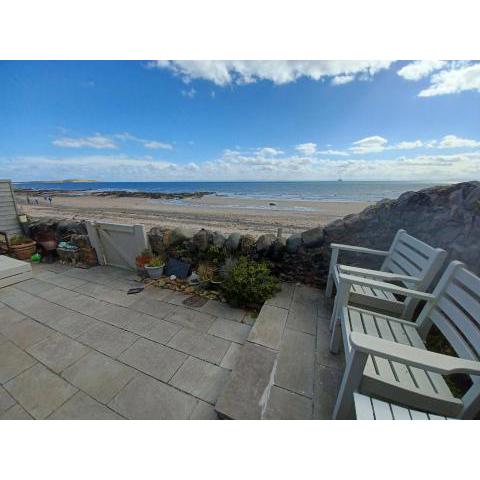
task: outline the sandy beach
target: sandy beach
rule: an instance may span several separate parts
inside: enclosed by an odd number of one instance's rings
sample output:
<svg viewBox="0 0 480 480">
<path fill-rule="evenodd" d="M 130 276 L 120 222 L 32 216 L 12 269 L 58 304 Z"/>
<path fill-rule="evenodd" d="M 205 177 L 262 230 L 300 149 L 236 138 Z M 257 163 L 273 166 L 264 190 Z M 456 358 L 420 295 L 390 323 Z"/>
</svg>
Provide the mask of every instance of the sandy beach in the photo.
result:
<svg viewBox="0 0 480 480">
<path fill-rule="evenodd" d="M 174 227 L 179 226 L 195 229 L 205 228 L 225 233 L 237 231 L 257 235 L 276 232 L 280 226 L 285 234 L 297 233 L 316 226 L 322 225 L 351 213 L 358 213 L 370 204 L 363 202 L 343 202 L 298 200 L 258 199 L 207 195 L 200 198 L 188 198 L 180 200 L 165 200 L 140 197 L 126 197 L 83 195 L 76 196 L 56 194 L 52 194 L 52 203 L 39 196 L 31 196 L 29 205 L 25 193 L 16 192 L 17 202 L 23 212 L 33 217 L 55 217 L 82 220 L 104 221 L 127 224 L 143 224 L 147 227 L 158 226 Z"/>
</svg>

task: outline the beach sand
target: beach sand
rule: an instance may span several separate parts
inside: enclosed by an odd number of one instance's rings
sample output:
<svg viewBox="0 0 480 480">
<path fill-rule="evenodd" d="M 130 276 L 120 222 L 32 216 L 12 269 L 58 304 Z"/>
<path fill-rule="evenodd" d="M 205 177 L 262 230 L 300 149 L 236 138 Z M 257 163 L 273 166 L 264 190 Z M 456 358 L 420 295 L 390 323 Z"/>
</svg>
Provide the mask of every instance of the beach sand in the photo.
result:
<svg viewBox="0 0 480 480">
<path fill-rule="evenodd" d="M 138 197 L 123 197 L 84 195 L 76 196 L 52 195 L 52 205 L 42 197 L 29 197 L 38 199 L 39 205 L 27 204 L 26 195 L 16 192 L 17 203 L 22 211 L 32 217 L 54 217 L 81 220 L 89 220 L 128 224 L 143 224 L 148 228 L 155 226 L 175 227 L 180 226 L 197 230 L 203 228 L 214 230 L 224 233 L 230 233 L 235 231 L 257 235 L 265 233 L 275 233 L 280 226 L 285 234 L 301 232 L 313 227 L 326 224 L 331 221 L 351 213 L 358 213 L 370 204 L 363 202 L 347 202 L 237 198 L 209 195 L 200 198 L 184 199 L 180 201 L 161 200 Z"/>
</svg>

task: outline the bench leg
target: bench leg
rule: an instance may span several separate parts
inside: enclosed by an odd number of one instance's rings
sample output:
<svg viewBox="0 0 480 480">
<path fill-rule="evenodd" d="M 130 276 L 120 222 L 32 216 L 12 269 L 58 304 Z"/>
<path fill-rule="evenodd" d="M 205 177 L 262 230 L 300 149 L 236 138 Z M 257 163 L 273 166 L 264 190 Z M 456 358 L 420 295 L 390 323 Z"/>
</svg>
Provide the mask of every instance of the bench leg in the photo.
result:
<svg viewBox="0 0 480 480">
<path fill-rule="evenodd" d="M 359 390 L 366 362 L 369 354 L 353 349 L 348 359 L 338 395 L 332 418 L 335 419 L 350 419 L 354 418 L 354 392 Z"/>
</svg>

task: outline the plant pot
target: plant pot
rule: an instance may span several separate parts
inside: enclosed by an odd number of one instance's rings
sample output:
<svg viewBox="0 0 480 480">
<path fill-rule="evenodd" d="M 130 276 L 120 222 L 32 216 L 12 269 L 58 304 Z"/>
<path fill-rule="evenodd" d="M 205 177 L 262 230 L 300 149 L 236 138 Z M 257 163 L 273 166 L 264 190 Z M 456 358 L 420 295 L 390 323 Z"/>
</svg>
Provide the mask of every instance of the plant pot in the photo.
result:
<svg viewBox="0 0 480 480">
<path fill-rule="evenodd" d="M 12 256 L 20 260 L 28 260 L 35 253 L 36 249 L 36 242 L 32 241 L 17 245 L 9 245 L 9 251 Z"/>
<path fill-rule="evenodd" d="M 145 265 L 145 270 L 150 278 L 154 279 L 158 279 L 159 278 L 163 275 L 164 269 L 164 265 L 160 266 L 151 266 Z"/>
</svg>

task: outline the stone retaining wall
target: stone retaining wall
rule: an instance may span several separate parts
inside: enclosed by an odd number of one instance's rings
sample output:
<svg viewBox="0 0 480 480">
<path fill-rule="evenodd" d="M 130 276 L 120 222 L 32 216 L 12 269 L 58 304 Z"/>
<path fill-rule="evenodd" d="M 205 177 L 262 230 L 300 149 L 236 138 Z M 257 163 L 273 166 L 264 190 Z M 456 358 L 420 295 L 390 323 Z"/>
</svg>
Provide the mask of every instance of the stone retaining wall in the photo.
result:
<svg viewBox="0 0 480 480">
<path fill-rule="evenodd" d="M 397 230 L 402 228 L 412 235 L 434 246 L 443 248 L 449 252 L 449 260 L 460 259 L 475 273 L 480 274 L 480 182 L 468 182 L 452 185 L 434 187 L 416 192 L 406 192 L 396 200 L 383 200 L 367 208 L 358 214 L 353 214 L 330 223 L 324 227 L 317 227 L 299 234 L 294 234 L 287 238 L 266 233 L 257 238 L 235 232 L 227 236 L 204 229 L 193 231 L 183 228 L 170 229 L 162 227 L 154 227 L 147 233 L 154 253 L 165 251 L 194 260 L 202 257 L 211 246 L 222 249 L 233 255 L 246 255 L 256 259 L 267 259 L 272 262 L 273 270 L 283 279 L 322 286 L 326 279 L 330 257 L 330 242 L 343 243 L 387 250 Z M 84 225 L 79 222 L 45 219 L 32 222 L 31 229 L 52 228 L 61 235 L 63 231 L 84 231 Z M 377 267 L 379 259 L 349 254 L 339 258 L 350 263 L 370 267 Z"/>
</svg>

